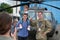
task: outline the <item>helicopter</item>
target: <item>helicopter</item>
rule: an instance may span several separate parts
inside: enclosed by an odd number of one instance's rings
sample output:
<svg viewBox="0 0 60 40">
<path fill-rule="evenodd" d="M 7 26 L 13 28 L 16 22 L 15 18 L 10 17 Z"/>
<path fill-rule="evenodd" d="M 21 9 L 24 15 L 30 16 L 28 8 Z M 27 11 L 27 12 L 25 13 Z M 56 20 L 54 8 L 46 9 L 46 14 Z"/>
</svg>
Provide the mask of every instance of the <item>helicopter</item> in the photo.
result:
<svg viewBox="0 0 60 40">
<path fill-rule="evenodd" d="M 7 8 L 5 8 L 5 9 L 12 8 L 16 7 L 21 6 L 32 4 L 34 3 L 46 5 L 57 9 L 60 10 L 60 8 L 52 5 L 43 3 L 44 2 L 49 2 L 56 1 L 60 1 L 60 0 L 12 0 L 10 1 L 15 1 L 26 2 L 26 3 L 19 4 L 17 5 L 11 6 Z M 3 10 L 4 10 L 4 9 L 0 9 L 0 11 Z"/>
<path fill-rule="evenodd" d="M 22 4 L 15 5 L 7 8 L 5 8 L 5 9 L 8 9 L 8 8 L 14 8 L 14 7 L 18 7 L 18 6 L 30 5 L 30 4 L 43 4 L 43 5 L 46 5 L 57 9 L 60 10 L 60 8 L 59 7 L 53 6 L 54 5 L 46 4 L 42 2 L 60 1 L 60 0 L 13 0 L 14 1 L 26 2 L 26 3 L 21 3 Z M 42 10 L 44 12 L 45 15 L 49 13 L 48 17 L 51 17 L 52 20 L 52 24 L 54 24 L 53 26 L 55 26 L 56 25 L 56 20 L 54 18 L 52 12 L 45 10 L 45 8 L 41 8 L 41 9 L 39 9 L 37 8 L 36 10 L 35 8 L 29 8 L 29 14 L 31 14 L 30 12 L 33 12 L 34 15 L 32 17 L 34 21 L 34 16 L 36 21 L 37 20 L 37 15 L 36 14 L 39 10 Z M 32 39 L 31 40 L 37 40 L 35 39 L 35 33 L 36 31 L 35 31 L 35 27 L 32 27 L 32 30 L 30 31 L 31 32 L 30 35 L 32 36 Z M 3 11 L 4 9 L 0 9 L 0 11 Z M 51 15 L 49 16 L 49 15 Z M 45 14 L 46 13 L 46 14 Z M 30 17 L 31 17 L 31 16 Z M 55 24 L 54 24 L 55 23 Z M 34 35 L 33 35 L 34 34 Z M 33 37 L 34 37 L 34 38 Z"/>
</svg>

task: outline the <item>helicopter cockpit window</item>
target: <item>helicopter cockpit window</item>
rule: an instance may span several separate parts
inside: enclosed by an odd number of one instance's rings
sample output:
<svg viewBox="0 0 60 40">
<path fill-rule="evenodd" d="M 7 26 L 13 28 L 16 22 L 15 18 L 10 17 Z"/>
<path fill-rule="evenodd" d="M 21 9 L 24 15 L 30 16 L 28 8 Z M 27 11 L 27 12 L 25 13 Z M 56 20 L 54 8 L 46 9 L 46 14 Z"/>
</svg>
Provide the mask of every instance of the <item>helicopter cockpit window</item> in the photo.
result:
<svg viewBox="0 0 60 40">
<path fill-rule="evenodd" d="M 28 12 L 30 13 L 28 14 L 30 19 L 31 18 L 33 19 L 31 20 L 35 20 L 35 10 L 29 10 Z"/>
<path fill-rule="evenodd" d="M 44 15 L 44 19 L 47 20 L 52 20 L 52 17 L 51 12 L 45 12 L 43 13 Z"/>
</svg>

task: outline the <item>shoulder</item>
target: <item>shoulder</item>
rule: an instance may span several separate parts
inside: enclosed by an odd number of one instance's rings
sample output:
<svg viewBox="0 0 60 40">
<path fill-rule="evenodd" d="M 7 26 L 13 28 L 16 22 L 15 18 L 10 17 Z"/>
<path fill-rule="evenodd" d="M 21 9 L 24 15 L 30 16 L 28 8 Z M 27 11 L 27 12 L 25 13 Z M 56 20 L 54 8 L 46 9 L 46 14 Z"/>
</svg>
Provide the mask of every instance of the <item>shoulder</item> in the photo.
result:
<svg viewBox="0 0 60 40">
<path fill-rule="evenodd" d="M 29 26 L 30 24 L 30 20 L 28 18 L 27 22 Z"/>
<path fill-rule="evenodd" d="M 14 39 L 10 37 L 0 36 L 0 39 L 3 40 L 12 40 Z"/>
<path fill-rule="evenodd" d="M 9 40 L 13 40 L 13 38 L 11 37 L 9 38 L 7 39 Z"/>
<path fill-rule="evenodd" d="M 50 21 L 46 20 L 46 25 L 50 27 L 52 27 L 52 23 Z"/>
<path fill-rule="evenodd" d="M 17 24 L 18 26 L 18 24 L 22 24 L 22 20 L 19 20 Z"/>
<path fill-rule="evenodd" d="M 29 18 L 27 21 L 28 22 L 30 22 Z"/>
<path fill-rule="evenodd" d="M 22 23 L 22 20 L 17 21 L 20 23 Z"/>
</svg>

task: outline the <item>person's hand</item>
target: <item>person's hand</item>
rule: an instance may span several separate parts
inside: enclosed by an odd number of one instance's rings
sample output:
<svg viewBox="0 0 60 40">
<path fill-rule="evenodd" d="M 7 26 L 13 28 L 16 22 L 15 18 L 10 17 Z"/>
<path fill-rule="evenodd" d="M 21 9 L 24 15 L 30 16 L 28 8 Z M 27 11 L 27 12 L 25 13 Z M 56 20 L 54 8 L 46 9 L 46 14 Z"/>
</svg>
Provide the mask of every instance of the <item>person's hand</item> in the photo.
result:
<svg viewBox="0 0 60 40">
<path fill-rule="evenodd" d="M 20 24 L 19 23 L 19 28 L 22 29 L 22 25 Z"/>
<path fill-rule="evenodd" d="M 43 34 L 44 37 L 46 34 Z"/>
<path fill-rule="evenodd" d="M 31 31 L 30 30 L 30 26 L 28 26 L 27 30 Z"/>
<path fill-rule="evenodd" d="M 38 28 L 38 31 L 41 31 L 41 28 Z"/>
<path fill-rule="evenodd" d="M 45 36 L 46 34 L 47 33 L 43 32 L 42 35 Z"/>
<path fill-rule="evenodd" d="M 30 18 L 30 21 L 32 21 L 32 18 Z"/>
<path fill-rule="evenodd" d="M 13 34 L 11 33 L 12 38 L 14 39 L 12 40 L 16 40 L 16 36 L 17 32 L 16 27 L 15 30 Z"/>
</svg>

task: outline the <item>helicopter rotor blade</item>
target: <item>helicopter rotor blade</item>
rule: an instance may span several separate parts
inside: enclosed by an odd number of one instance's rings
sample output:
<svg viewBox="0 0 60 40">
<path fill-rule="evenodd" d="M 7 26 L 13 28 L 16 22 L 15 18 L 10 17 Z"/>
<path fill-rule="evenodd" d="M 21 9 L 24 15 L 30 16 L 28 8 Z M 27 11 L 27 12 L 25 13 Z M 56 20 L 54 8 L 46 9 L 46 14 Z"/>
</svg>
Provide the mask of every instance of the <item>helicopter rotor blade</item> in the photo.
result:
<svg viewBox="0 0 60 40">
<path fill-rule="evenodd" d="M 46 5 L 57 9 L 60 10 L 60 8 L 49 4 L 41 3 L 44 5 Z"/>
</svg>

